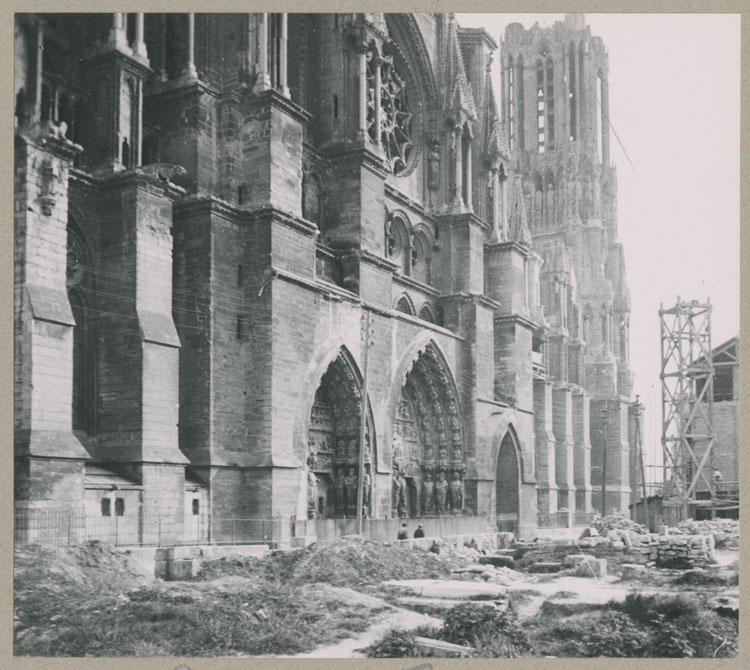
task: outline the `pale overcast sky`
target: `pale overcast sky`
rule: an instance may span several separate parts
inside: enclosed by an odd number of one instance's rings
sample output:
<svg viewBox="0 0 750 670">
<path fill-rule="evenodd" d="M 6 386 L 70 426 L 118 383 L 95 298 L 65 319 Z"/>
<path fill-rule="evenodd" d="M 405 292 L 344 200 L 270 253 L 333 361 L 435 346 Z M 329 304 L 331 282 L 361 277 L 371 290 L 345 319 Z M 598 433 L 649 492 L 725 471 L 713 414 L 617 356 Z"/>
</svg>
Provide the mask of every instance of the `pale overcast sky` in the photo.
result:
<svg viewBox="0 0 750 670">
<path fill-rule="evenodd" d="M 660 452 L 661 414 L 659 305 L 672 306 L 679 295 L 683 300 L 712 300 L 712 341 L 715 347 L 739 332 L 740 82 L 740 15 L 674 14 L 586 14 L 592 33 L 602 38 L 609 53 L 610 120 L 635 168 L 631 167 L 614 134 L 610 134 L 611 157 L 618 173 L 618 229 L 625 251 L 632 306 L 630 347 L 636 390 L 647 409 L 644 419 L 646 447 L 656 457 Z M 457 14 L 460 26 L 485 28 L 499 44 L 506 25 L 517 21 L 529 29 L 537 20 L 543 28 L 565 18 L 563 14 Z M 495 91 L 500 94 L 496 70 Z"/>
</svg>

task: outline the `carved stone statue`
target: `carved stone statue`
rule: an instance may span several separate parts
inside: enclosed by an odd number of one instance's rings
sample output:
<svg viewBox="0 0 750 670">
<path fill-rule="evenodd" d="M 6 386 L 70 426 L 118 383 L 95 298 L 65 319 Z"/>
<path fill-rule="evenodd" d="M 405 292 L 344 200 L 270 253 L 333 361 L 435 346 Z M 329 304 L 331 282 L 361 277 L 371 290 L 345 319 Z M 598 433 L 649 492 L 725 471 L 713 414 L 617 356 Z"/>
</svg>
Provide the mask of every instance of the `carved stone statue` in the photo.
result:
<svg viewBox="0 0 750 670">
<path fill-rule="evenodd" d="M 307 488 L 308 498 L 308 519 L 314 519 L 317 515 L 317 501 L 318 485 L 317 478 L 311 470 L 308 470 L 307 477 L 308 484 Z"/>
<path fill-rule="evenodd" d="M 334 481 L 335 503 L 337 514 L 342 515 L 346 514 L 346 503 L 345 478 L 343 466 L 336 469 L 336 475 Z"/>
<path fill-rule="evenodd" d="M 434 485 L 430 473 L 425 473 L 422 485 L 422 509 L 424 513 L 430 513 L 433 509 L 433 503 Z"/>
<path fill-rule="evenodd" d="M 453 479 L 450 484 L 451 507 L 454 512 L 460 512 L 463 507 L 463 485 L 460 474 L 459 472 L 454 472 Z"/>
<path fill-rule="evenodd" d="M 367 517 L 370 506 L 371 486 L 371 476 L 366 470 L 363 475 L 362 490 L 362 494 L 363 516 Z"/>
<path fill-rule="evenodd" d="M 448 487 L 449 486 L 445 479 L 444 473 L 440 472 L 438 476 L 438 480 L 435 484 L 435 497 L 438 514 L 446 511 L 446 507 Z"/>
<path fill-rule="evenodd" d="M 553 225 L 555 217 L 554 208 L 554 189 L 548 186 L 546 193 L 546 217 L 548 225 Z"/>
<path fill-rule="evenodd" d="M 430 143 L 430 149 L 428 155 L 428 187 L 432 190 L 438 189 L 440 180 L 440 141 L 437 136 L 433 136 Z"/>
<path fill-rule="evenodd" d="M 349 470 L 348 474 L 345 478 L 346 496 L 347 505 L 346 503 L 347 513 L 353 513 L 356 511 L 357 497 L 357 477 L 355 473 L 355 470 L 352 466 Z"/>
<path fill-rule="evenodd" d="M 401 518 L 406 517 L 408 509 L 407 486 L 407 482 L 399 468 L 394 473 L 393 485 L 394 495 L 394 503 L 399 516 Z"/>
</svg>

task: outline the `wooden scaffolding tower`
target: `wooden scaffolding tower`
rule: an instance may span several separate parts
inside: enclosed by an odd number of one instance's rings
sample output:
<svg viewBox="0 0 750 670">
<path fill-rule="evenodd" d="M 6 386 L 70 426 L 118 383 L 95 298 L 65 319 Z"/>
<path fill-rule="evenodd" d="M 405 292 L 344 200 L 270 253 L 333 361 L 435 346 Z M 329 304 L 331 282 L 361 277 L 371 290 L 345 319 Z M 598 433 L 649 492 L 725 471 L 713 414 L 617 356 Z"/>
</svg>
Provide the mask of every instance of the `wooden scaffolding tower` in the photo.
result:
<svg viewBox="0 0 750 670">
<path fill-rule="evenodd" d="M 711 300 L 704 303 L 681 301 L 678 296 L 676 306 L 659 310 L 661 338 L 662 442 L 664 462 L 664 505 L 679 508 L 679 519 L 688 518 L 690 505 L 696 505 L 696 487 L 703 481 L 712 501 L 716 499 L 712 474 L 712 451 L 715 439 L 712 418 L 714 372 L 711 342 Z"/>
</svg>

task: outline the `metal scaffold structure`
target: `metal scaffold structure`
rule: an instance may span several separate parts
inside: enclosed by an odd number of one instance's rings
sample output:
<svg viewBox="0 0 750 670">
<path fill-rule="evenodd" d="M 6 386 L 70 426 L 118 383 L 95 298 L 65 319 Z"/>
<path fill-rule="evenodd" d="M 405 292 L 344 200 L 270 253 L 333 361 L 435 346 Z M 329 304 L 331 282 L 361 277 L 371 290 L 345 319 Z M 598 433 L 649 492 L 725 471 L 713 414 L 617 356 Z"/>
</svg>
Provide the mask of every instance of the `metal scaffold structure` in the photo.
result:
<svg viewBox="0 0 750 670">
<path fill-rule="evenodd" d="M 714 483 L 711 475 L 712 463 L 712 450 L 715 439 L 712 420 L 714 370 L 711 341 L 711 305 L 709 300 L 704 303 L 683 301 L 678 297 L 676 306 L 666 309 L 660 305 L 662 417 L 662 446 L 664 458 L 664 505 L 679 508 L 680 519 L 687 518 L 690 505 L 696 505 L 696 490 L 703 481 L 711 500 L 715 500 Z"/>
</svg>

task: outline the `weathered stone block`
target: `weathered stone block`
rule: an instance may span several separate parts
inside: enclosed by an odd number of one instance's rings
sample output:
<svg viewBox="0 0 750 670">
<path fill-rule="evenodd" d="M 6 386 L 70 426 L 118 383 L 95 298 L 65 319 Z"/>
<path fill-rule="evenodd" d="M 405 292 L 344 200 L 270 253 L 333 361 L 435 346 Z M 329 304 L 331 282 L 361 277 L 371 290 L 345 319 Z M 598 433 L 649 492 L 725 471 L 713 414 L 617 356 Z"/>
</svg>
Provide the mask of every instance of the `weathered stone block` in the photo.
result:
<svg viewBox="0 0 750 670">
<path fill-rule="evenodd" d="M 595 559 L 592 561 L 587 561 L 580 563 L 576 571 L 576 575 L 584 577 L 593 577 L 597 578 L 607 576 L 607 563 L 606 559 Z"/>
</svg>

